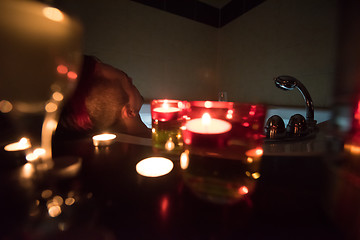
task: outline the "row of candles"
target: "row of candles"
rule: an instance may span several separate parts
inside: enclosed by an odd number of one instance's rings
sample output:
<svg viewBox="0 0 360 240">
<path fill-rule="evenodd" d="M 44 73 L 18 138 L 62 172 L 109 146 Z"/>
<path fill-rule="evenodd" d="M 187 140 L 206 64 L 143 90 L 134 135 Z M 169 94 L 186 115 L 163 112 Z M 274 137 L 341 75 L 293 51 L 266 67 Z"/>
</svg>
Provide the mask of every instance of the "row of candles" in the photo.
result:
<svg viewBox="0 0 360 240">
<path fill-rule="evenodd" d="M 184 148 L 196 154 L 196 148 L 204 149 L 208 152 L 219 151 L 223 153 L 226 152 L 228 146 L 235 142 L 240 148 L 248 151 L 248 155 L 255 149 L 261 150 L 260 146 L 263 136 L 262 127 L 264 123 L 266 110 L 263 105 L 238 104 L 231 102 L 199 101 L 190 102 L 186 101 L 162 99 L 152 100 L 151 106 L 152 126 L 152 144 L 154 149 L 167 151 L 182 152 Z M 36 160 L 44 154 L 42 149 L 28 150 L 32 147 L 29 139 L 23 138 L 17 142 L 8 145 L 3 148 L 7 151 L 27 151 L 26 159 L 29 161 Z M 94 136 L 92 140 L 95 147 L 99 147 L 108 146 L 115 141 L 116 134 L 106 133 Z"/>
<path fill-rule="evenodd" d="M 153 100 L 151 104 L 152 126 L 152 133 L 153 145 L 158 148 L 169 150 L 180 149 L 184 147 L 193 147 L 210 148 L 215 150 L 224 148 L 235 141 L 238 143 L 245 145 L 261 143 L 263 136 L 263 128 L 266 112 L 266 108 L 262 105 L 254 105 L 241 103 L 206 101 L 185 101 L 161 99 L 159 100 Z"/>
</svg>

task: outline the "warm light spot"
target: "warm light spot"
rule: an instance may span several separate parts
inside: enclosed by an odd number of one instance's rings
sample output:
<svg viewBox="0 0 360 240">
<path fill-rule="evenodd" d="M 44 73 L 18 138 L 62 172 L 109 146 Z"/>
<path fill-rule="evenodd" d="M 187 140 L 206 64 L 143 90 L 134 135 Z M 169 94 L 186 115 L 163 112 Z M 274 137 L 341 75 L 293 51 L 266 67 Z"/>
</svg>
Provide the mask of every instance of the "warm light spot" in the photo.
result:
<svg viewBox="0 0 360 240">
<path fill-rule="evenodd" d="M 249 113 L 250 116 L 254 116 L 255 115 L 255 111 L 253 110 L 252 109 Z"/>
<path fill-rule="evenodd" d="M 43 10 L 43 15 L 49 19 L 53 21 L 59 22 L 63 20 L 64 19 L 64 15 L 63 14 L 59 9 L 51 7 L 45 7 Z"/>
<path fill-rule="evenodd" d="M 27 163 L 23 166 L 22 170 L 21 175 L 23 178 L 30 178 L 33 174 L 35 171 L 34 166 L 32 164 L 28 163 Z"/>
<path fill-rule="evenodd" d="M 43 191 L 42 192 L 41 194 L 42 198 L 47 199 L 45 198 L 50 198 L 52 194 L 52 190 L 48 189 L 47 189 Z"/>
<path fill-rule="evenodd" d="M 51 130 L 55 130 L 57 126 L 57 121 L 53 119 L 49 120 L 43 123 L 46 125 L 44 125 L 46 129 Z"/>
<path fill-rule="evenodd" d="M 344 149 L 354 155 L 360 155 L 360 146 L 358 146 L 354 144 L 344 144 Z"/>
<path fill-rule="evenodd" d="M 96 135 L 92 137 L 94 146 L 107 146 L 111 144 L 116 137 L 116 135 L 114 134 L 105 133 L 103 134 Z"/>
<path fill-rule="evenodd" d="M 62 205 L 64 201 L 62 197 L 57 195 L 58 196 L 54 196 L 53 198 L 53 202 L 57 204 L 59 206 L 61 206 Z"/>
<path fill-rule="evenodd" d="M 75 198 L 71 197 L 69 197 L 65 199 L 65 204 L 69 206 L 73 205 L 75 202 Z"/>
<path fill-rule="evenodd" d="M 182 109 L 183 108 L 183 104 L 180 100 L 178 103 L 178 108 Z"/>
<path fill-rule="evenodd" d="M 247 122 L 244 122 L 242 125 L 245 127 L 249 127 L 251 125 Z"/>
<path fill-rule="evenodd" d="M 245 173 L 249 178 L 251 175 L 252 174 L 248 171 L 246 171 Z"/>
<path fill-rule="evenodd" d="M 77 74 L 75 72 L 71 71 L 70 70 L 67 74 L 68 78 L 72 80 L 76 80 L 77 78 Z"/>
<path fill-rule="evenodd" d="M 213 105 L 214 104 L 210 101 L 205 101 L 204 106 L 206 108 L 211 108 Z"/>
<path fill-rule="evenodd" d="M 228 113 L 226 116 L 227 119 L 232 119 L 233 118 L 233 114 Z"/>
<path fill-rule="evenodd" d="M 37 159 L 38 159 L 39 156 L 32 152 L 32 153 L 27 154 L 26 156 L 26 160 L 30 162 L 35 161 Z"/>
<path fill-rule="evenodd" d="M 7 151 L 19 151 L 27 149 L 31 147 L 31 144 L 29 139 L 24 137 L 17 142 L 6 145 L 4 148 Z"/>
<path fill-rule="evenodd" d="M 258 179 L 260 177 L 260 173 L 256 172 L 252 174 L 252 176 L 254 179 Z"/>
<path fill-rule="evenodd" d="M 183 152 L 180 157 L 180 165 L 181 169 L 185 170 L 186 169 L 188 168 L 189 164 L 189 154 L 188 150 L 184 152 Z"/>
<path fill-rule="evenodd" d="M 154 128 L 152 128 L 152 133 L 155 133 L 156 131 L 156 129 Z"/>
<path fill-rule="evenodd" d="M 175 147 L 175 145 L 173 141 L 172 142 L 172 138 L 169 138 L 167 142 L 165 144 L 165 149 L 169 151 L 173 150 Z"/>
<path fill-rule="evenodd" d="M 46 104 L 45 108 L 46 112 L 52 113 L 50 112 L 55 112 L 58 108 L 57 104 L 53 103 L 54 102 L 50 102 Z"/>
<path fill-rule="evenodd" d="M 249 157 L 247 159 L 248 164 L 249 163 L 253 163 L 253 158 Z"/>
<path fill-rule="evenodd" d="M 173 165 L 172 161 L 166 158 L 160 157 L 151 157 L 141 160 L 136 166 L 136 170 L 140 175 L 148 177 L 157 177 L 162 176 L 167 174 L 173 169 Z"/>
<path fill-rule="evenodd" d="M 162 197 L 161 202 L 161 215 L 164 217 L 166 217 L 168 211 L 169 205 L 169 200 L 167 196 L 163 196 L 165 197 Z"/>
<path fill-rule="evenodd" d="M 247 151 L 246 151 L 245 155 L 246 153 L 246 156 L 251 157 L 261 157 L 263 154 L 263 149 L 261 148 L 254 148 L 256 149 L 251 149 Z"/>
<path fill-rule="evenodd" d="M 46 152 L 46 150 L 42 148 L 37 148 L 34 150 L 34 154 L 35 154 L 39 156 L 44 155 Z"/>
<path fill-rule="evenodd" d="M 59 206 L 54 205 L 56 206 L 52 206 L 48 209 L 48 213 L 50 217 L 56 217 L 60 215 L 61 213 L 61 207 Z"/>
<path fill-rule="evenodd" d="M 68 72 L 68 68 L 64 65 L 58 65 L 57 70 L 58 73 L 62 74 L 66 74 Z"/>
<path fill-rule="evenodd" d="M 54 100 L 58 101 L 62 101 L 64 98 L 63 94 L 59 92 L 54 92 L 52 96 Z"/>
<path fill-rule="evenodd" d="M 0 112 L 4 113 L 8 113 L 12 111 L 13 107 L 13 106 L 9 101 L 5 100 L 1 100 L 0 103 Z"/>
<path fill-rule="evenodd" d="M 204 113 L 202 117 L 202 124 L 208 126 L 211 124 L 211 119 L 212 121 L 210 114 L 208 113 Z"/>
<path fill-rule="evenodd" d="M 248 193 L 249 191 L 247 187 L 245 186 L 243 186 L 238 189 L 239 194 L 244 195 Z"/>
<path fill-rule="evenodd" d="M 46 150 L 42 148 L 36 148 L 33 152 L 26 155 L 26 160 L 30 162 L 33 161 L 34 161 L 46 153 Z"/>
</svg>

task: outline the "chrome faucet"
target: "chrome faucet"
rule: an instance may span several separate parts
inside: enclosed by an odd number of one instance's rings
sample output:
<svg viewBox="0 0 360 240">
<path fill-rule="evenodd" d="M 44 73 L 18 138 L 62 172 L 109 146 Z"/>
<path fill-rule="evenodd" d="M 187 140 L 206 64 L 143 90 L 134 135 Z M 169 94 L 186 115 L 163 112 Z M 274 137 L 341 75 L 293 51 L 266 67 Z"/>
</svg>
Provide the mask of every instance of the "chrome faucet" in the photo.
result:
<svg viewBox="0 0 360 240">
<path fill-rule="evenodd" d="M 304 85 L 298 80 L 291 76 L 282 75 L 284 76 L 279 76 L 275 78 L 274 77 L 275 83 L 275 85 L 279 88 L 285 90 L 294 90 L 292 89 L 296 88 L 299 90 L 303 97 L 305 101 L 306 107 L 306 121 L 308 125 L 310 128 L 314 128 L 316 124 L 316 122 L 314 119 L 314 107 L 312 99 L 308 91 Z"/>
<path fill-rule="evenodd" d="M 314 108 L 312 99 L 309 93 L 305 87 L 300 81 L 293 77 L 284 75 L 274 78 L 275 84 L 277 87 L 283 90 L 292 90 L 296 87 L 300 92 L 305 100 L 306 106 L 306 120 L 302 115 L 298 114 L 292 115 L 285 129 L 283 120 L 280 116 L 276 115 L 270 117 L 267 121 L 265 128 L 265 134 L 268 139 L 273 140 L 285 140 L 297 138 L 298 139 L 302 139 L 303 137 L 307 137 L 314 136 L 316 128 L 316 120 L 314 120 Z"/>
</svg>

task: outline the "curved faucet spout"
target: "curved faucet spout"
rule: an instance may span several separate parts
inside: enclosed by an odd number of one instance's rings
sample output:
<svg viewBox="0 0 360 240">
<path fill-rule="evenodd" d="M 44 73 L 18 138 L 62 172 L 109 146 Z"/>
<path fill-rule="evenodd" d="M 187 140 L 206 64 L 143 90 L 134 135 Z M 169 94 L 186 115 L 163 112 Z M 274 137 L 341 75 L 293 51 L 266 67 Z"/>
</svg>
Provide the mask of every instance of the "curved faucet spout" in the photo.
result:
<svg viewBox="0 0 360 240">
<path fill-rule="evenodd" d="M 284 75 L 285 76 L 279 76 L 275 78 L 274 77 L 275 85 L 279 88 L 285 90 L 292 90 L 295 88 L 297 88 L 303 96 L 306 106 L 306 121 L 312 126 L 317 123 L 314 120 L 314 107 L 312 99 L 307 89 L 306 88 L 300 81 L 293 77 Z"/>
</svg>

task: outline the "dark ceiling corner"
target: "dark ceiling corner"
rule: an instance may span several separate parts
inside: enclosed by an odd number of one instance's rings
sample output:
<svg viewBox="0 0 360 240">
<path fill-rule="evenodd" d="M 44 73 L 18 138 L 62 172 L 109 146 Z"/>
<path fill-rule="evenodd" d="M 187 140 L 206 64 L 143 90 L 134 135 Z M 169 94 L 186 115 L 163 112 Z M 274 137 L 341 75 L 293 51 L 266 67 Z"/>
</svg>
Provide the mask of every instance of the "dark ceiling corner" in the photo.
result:
<svg viewBox="0 0 360 240">
<path fill-rule="evenodd" d="M 266 0 L 233 0 L 221 8 L 217 8 L 205 3 L 204 4 L 204 0 L 200 1 L 196 0 L 150 0 L 131 0 L 136 2 L 165 11 L 200 22 L 211 26 L 219 28 L 227 24 L 233 20 L 257 6 Z"/>
</svg>

